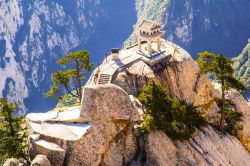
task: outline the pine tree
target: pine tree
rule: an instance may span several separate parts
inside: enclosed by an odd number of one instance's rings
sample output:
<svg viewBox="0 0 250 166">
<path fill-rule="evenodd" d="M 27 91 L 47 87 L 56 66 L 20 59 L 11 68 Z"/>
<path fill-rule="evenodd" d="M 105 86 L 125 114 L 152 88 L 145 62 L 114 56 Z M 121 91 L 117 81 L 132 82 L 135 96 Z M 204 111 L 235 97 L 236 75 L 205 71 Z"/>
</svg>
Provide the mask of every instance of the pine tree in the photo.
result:
<svg viewBox="0 0 250 166">
<path fill-rule="evenodd" d="M 84 75 L 90 71 L 94 68 L 94 65 L 90 63 L 89 58 L 90 60 L 90 56 L 89 54 L 86 50 L 82 50 L 82 51 L 75 52 L 67 54 L 66 55 L 66 56 L 58 60 L 58 64 L 59 64 L 67 68 L 67 70 L 63 71 L 57 71 L 52 74 L 52 78 L 53 84 L 50 89 L 45 95 L 45 96 L 50 97 L 54 97 L 57 93 L 62 93 L 63 95 L 68 94 L 79 99 L 80 103 L 81 102 L 82 90 L 82 86 L 84 85 L 85 79 Z"/>
<path fill-rule="evenodd" d="M 227 124 L 226 131 L 232 134 L 232 135 L 239 136 L 238 133 L 239 133 L 238 131 L 243 129 L 243 127 L 239 122 L 243 121 L 243 113 L 236 110 L 235 105 L 231 100 L 227 99 L 226 99 L 224 103 L 225 109 L 225 120 Z M 220 98 L 216 98 L 216 102 L 219 108 L 222 109 L 222 104 L 223 106 L 222 100 Z"/>
<path fill-rule="evenodd" d="M 225 107 L 226 99 L 225 97 L 227 92 L 232 88 L 236 89 L 237 90 L 245 90 L 246 88 L 244 84 L 239 80 L 235 78 L 234 74 L 234 70 L 232 66 L 233 61 L 230 59 L 224 56 L 224 54 L 214 55 L 216 54 L 212 53 L 205 51 L 207 52 L 200 53 L 197 62 L 200 68 L 201 75 L 202 74 L 210 74 L 214 76 L 216 81 L 221 84 L 221 110 L 220 127 L 222 131 L 224 127 L 225 115 Z"/>
<path fill-rule="evenodd" d="M 0 98 L 0 160 L 4 161 L 5 160 L 9 158 L 22 158 L 27 159 L 26 146 L 27 135 L 25 127 L 23 127 L 24 123 L 24 117 L 20 116 L 15 116 L 14 113 L 18 106 L 17 104 L 11 102 L 7 102 L 7 100 L 3 98 Z"/>
<path fill-rule="evenodd" d="M 140 126 L 143 132 L 149 132 L 156 129 L 164 131 L 170 138 L 184 140 L 189 138 L 195 132 L 195 128 L 199 128 L 207 123 L 203 117 L 201 113 L 197 111 L 195 106 L 191 102 L 191 104 L 186 103 L 185 101 L 181 101 L 178 99 L 173 98 L 167 94 L 167 93 L 161 86 L 157 84 L 153 81 L 150 81 L 147 85 L 141 92 L 138 98 L 145 107 L 146 111 L 144 116 L 144 120 Z"/>
</svg>

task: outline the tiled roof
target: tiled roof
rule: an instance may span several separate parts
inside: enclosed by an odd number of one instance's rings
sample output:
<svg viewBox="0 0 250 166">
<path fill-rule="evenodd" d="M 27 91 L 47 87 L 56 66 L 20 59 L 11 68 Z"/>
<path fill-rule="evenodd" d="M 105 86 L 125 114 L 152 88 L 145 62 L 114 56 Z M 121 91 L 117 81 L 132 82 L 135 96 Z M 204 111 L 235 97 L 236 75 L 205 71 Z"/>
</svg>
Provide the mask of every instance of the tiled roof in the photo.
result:
<svg viewBox="0 0 250 166">
<path fill-rule="evenodd" d="M 146 20 L 143 20 L 139 25 L 138 27 L 142 29 L 150 31 L 161 28 L 163 26 L 158 23 L 153 21 Z"/>
</svg>

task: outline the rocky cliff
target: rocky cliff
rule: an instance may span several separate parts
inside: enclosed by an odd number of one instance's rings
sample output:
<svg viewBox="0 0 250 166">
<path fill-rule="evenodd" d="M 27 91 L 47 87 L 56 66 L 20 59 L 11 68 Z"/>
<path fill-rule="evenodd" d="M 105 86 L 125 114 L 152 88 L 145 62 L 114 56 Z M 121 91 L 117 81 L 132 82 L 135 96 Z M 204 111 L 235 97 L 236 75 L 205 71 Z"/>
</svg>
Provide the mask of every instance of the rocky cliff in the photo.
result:
<svg viewBox="0 0 250 166">
<path fill-rule="evenodd" d="M 218 2 L 214 0 L 203 0 L 198 2 L 194 0 L 188 0 L 184 2 L 172 0 L 130 0 L 126 1 L 104 0 L 103 1 L 97 0 L 90 1 L 78 0 L 72 2 L 65 0 L 48 0 L 36 1 L 29 0 L 23 1 L 11 0 L 0 2 L 0 47 L 0 74 L 1 78 L 0 87 L 0 96 L 5 96 L 10 100 L 14 100 L 20 102 L 23 108 L 21 113 L 25 113 L 28 109 L 33 112 L 38 111 L 47 110 L 53 106 L 52 101 L 43 100 L 43 93 L 49 88 L 51 72 L 55 71 L 56 61 L 64 53 L 81 49 L 86 49 L 90 51 L 93 62 L 96 64 L 102 60 L 111 47 L 121 47 L 122 43 L 133 30 L 131 25 L 136 23 L 136 15 L 139 21 L 145 18 L 163 22 L 165 26 L 166 34 L 166 38 L 177 43 L 188 50 L 194 58 L 198 52 L 206 50 L 216 52 L 223 52 L 230 56 L 238 55 L 240 49 L 249 36 L 249 1 L 245 0 L 238 1 L 232 0 L 222 0 Z M 135 42 L 135 37 L 131 42 Z M 130 41 L 126 42 L 129 46 Z M 134 8 L 136 5 L 136 14 Z"/>
<path fill-rule="evenodd" d="M 250 71 L 249 69 L 250 65 L 249 61 L 250 62 L 249 58 L 250 56 L 250 38 L 249 41 L 247 45 L 244 48 L 241 53 L 241 54 L 233 59 L 234 61 L 234 67 L 236 71 L 236 76 L 242 80 L 246 85 L 248 88 L 250 85 Z M 244 95 L 247 99 L 249 102 L 250 96 L 250 90 L 248 89 L 245 93 L 244 91 Z"/>
<path fill-rule="evenodd" d="M 144 19 L 155 20 L 161 22 L 165 25 L 165 32 L 166 30 L 165 38 L 178 44 L 185 49 L 196 59 L 197 53 L 205 51 L 205 50 L 216 53 L 223 53 L 228 57 L 235 57 L 237 54 L 239 57 L 235 59 L 235 67 L 237 71 L 237 76 L 241 79 L 248 85 L 247 74 L 248 69 L 247 56 L 248 44 L 240 55 L 239 54 L 242 51 L 242 46 L 244 46 L 249 37 L 250 24 L 247 23 L 250 18 L 248 14 L 250 3 L 245 0 L 240 1 L 228 0 L 214 1 L 216 0 L 202 0 L 198 2 L 195 0 L 188 0 L 184 2 L 172 0 L 159 0 L 161 1 L 147 0 L 143 1 L 137 0 L 136 3 L 137 18 L 138 18 L 136 25 Z M 135 31 L 124 44 L 136 43 Z M 250 98 L 249 90 L 243 94 L 248 99 Z M 220 6 L 223 6 L 223 10 Z"/>
<path fill-rule="evenodd" d="M 81 119 L 81 123 L 76 119 L 69 122 L 64 118 L 63 114 L 73 115 L 74 110 L 66 110 L 55 113 L 32 114 L 37 116 L 27 115 L 32 147 L 34 154 L 43 154 L 47 156 L 52 165 L 70 165 L 74 166 L 81 165 L 181 165 L 211 165 L 215 166 L 220 165 L 247 166 L 250 159 L 250 153 L 246 150 L 247 142 L 244 147 L 238 139 L 226 133 L 222 133 L 213 128 L 208 126 L 196 131 L 190 139 L 184 142 L 171 140 L 163 131 L 155 131 L 148 134 L 143 134 L 138 130 L 138 126 L 142 120 L 142 116 L 145 110 L 141 103 L 136 98 L 140 89 L 144 87 L 149 80 L 154 80 L 163 86 L 166 91 L 172 96 L 185 100 L 198 106 L 204 106 L 202 110 L 208 121 L 214 124 L 218 123 L 218 107 L 212 99 L 220 93 L 210 80 L 205 76 L 198 76 L 199 69 L 197 65 L 186 51 L 179 47 L 177 52 L 173 50 L 170 55 L 164 58 L 156 64 L 152 65 L 144 58 L 138 54 L 136 47 L 120 51 L 120 60 L 112 60 L 112 56 L 108 57 L 93 74 L 85 87 L 84 86 L 81 107 L 76 115 Z M 242 137 L 248 139 L 249 135 L 250 111 L 250 107 L 241 95 L 237 91 L 232 91 L 227 97 L 233 100 L 236 105 L 236 109 L 244 114 Z M 109 79 L 111 84 L 96 80 L 96 76 L 101 76 L 102 72 L 107 71 L 113 72 Z M 170 50 L 177 47 L 172 43 L 162 40 L 163 44 Z"/>
</svg>

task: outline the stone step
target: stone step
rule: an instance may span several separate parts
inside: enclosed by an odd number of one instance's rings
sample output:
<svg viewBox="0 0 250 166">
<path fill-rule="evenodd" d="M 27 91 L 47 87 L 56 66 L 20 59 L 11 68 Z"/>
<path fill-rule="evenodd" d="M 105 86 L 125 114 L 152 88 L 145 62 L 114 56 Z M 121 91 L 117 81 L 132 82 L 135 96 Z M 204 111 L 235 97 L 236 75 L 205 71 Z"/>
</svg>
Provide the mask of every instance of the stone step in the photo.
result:
<svg viewBox="0 0 250 166">
<path fill-rule="evenodd" d="M 30 130 L 33 134 L 38 134 L 40 135 L 40 139 L 46 140 L 50 142 L 53 142 L 59 145 L 62 145 L 58 142 L 68 141 L 71 141 L 80 139 L 87 131 L 92 125 L 91 123 L 71 123 L 51 122 L 39 122 L 41 123 L 36 122 L 28 121 L 28 123 Z"/>
<path fill-rule="evenodd" d="M 127 152 L 131 152 L 132 150 L 133 142 L 132 144 L 133 139 L 132 141 L 133 137 L 133 125 L 131 124 L 127 127 L 126 132 L 125 143 L 125 147 Z"/>
<path fill-rule="evenodd" d="M 33 150 L 36 155 L 41 154 L 46 155 L 49 160 L 51 164 L 51 165 L 55 166 L 59 166 L 63 165 L 64 160 L 65 158 L 66 150 L 65 150 L 58 145 L 54 143 L 49 142 L 42 139 L 38 139 L 40 140 L 37 140 L 32 143 L 33 147 Z"/>
<path fill-rule="evenodd" d="M 110 78 L 110 76 L 104 76 L 106 77 L 102 76 L 101 75 L 100 80 L 109 80 Z"/>
<path fill-rule="evenodd" d="M 109 81 L 109 78 L 105 79 L 100 79 L 99 82 L 104 82 Z"/>
<path fill-rule="evenodd" d="M 31 141 L 36 141 L 40 139 L 40 134 L 32 134 L 28 137 L 30 137 Z"/>
<path fill-rule="evenodd" d="M 111 79 L 111 75 L 107 74 L 100 74 L 98 81 L 99 86 L 100 85 L 109 84 L 111 80 L 109 79 Z"/>
<path fill-rule="evenodd" d="M 58 151 L 65 152 L 65 150 L 58 145 L 54 143 L 46 141 L 47 140 L 40 139 L 33 142 L 35 143 L 35 144 L 44 148 L 48 149 L 49 150 Z"/>
<path fill-rule="evenodd" d="M 55 145 L 56 145 L 62 149 L 66 150 L 69 147 L 65 146 L 67 145 L 66 143 L 67 141 L 61 138 L 57 138 L 49 135 L 37 133 L 35 131 L 34 134 L 30 135 L 29 137 L 31 141 L 35 143 L 37 142 L 40 143 L 38 142 L 43 142 L 47 143 L 48 146 L 48 144 Z"/>
</svg>

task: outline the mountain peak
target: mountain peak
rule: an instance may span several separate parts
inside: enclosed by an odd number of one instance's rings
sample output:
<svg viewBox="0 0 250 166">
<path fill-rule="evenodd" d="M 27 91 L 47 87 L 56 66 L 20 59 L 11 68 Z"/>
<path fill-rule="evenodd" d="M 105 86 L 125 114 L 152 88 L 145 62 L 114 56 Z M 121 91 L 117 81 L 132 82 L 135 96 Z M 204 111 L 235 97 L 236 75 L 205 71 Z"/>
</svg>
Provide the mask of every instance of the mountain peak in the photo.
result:
<svg viewBox="0 0 250 166">
<path fill-rule="evenodd" d="M 234 58 L 234 64 L 236 71 L 236 76 L 242 79 L 242 81 L 244 81 L 247 85 L 248 87 L 250 84 L 250 69 L 249 71 L 250 63 L 250 39 L 249 39 L 247 44 L 244 48 L 240 55 L 238 57 Z"/>
</svg>

